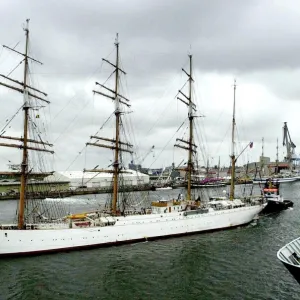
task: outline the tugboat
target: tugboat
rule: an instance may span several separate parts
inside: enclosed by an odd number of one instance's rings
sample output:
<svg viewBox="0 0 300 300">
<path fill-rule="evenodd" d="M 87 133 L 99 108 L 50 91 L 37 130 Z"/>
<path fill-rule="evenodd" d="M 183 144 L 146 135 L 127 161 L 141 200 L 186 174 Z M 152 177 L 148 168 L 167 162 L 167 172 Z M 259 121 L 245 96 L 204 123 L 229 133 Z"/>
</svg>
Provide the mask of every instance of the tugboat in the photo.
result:
<svg viewBox="0 0 300 300">
<path fill-rule="evenodd" d="M 266 180 L 262 193 L 267 203 L 267 206 L 263 209 L 262 213 L 267 213 L 278 212 L 286 209 L 290 207 L 293 207 L 293 202 L 290 200 L 284 200 L 283 196 L 282 195 L 281 196 L 279 191 L 280 183 L 276 180 L 270 178 Z"/>
<path fill-rule="evenodd" d="M 300 250 L 299 252 L 300 246 L 300 237 L 298 237 L 298 238 L 287 244 L 283 247 L 277 252 L 277 257 L 284 265 L 289 271 L 297 281 L 300 285 Z"/>
</svg>

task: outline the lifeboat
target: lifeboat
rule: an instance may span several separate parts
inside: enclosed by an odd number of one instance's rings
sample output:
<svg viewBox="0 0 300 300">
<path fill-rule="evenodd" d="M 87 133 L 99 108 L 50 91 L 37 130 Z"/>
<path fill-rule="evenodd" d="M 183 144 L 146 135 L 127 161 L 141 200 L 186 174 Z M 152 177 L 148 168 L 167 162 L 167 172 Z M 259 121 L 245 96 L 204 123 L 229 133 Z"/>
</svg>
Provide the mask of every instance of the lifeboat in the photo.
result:
<svg viewBox="0 0 300 300">
<path fill-rule="evenodd" d="M 74 224 L 79 227 L 87 227 L 91 225 L 91 222 L 89 221 L 85 221 L 81 222 L 75 222 Z"/>
<path fill-rule="evenodd" d="M 82 219 L 86 218 L 87 214 L 88 213 L 83 213 L 79 214 L 72 214 L 65 217 L 67 219 Z"/>
</svg>

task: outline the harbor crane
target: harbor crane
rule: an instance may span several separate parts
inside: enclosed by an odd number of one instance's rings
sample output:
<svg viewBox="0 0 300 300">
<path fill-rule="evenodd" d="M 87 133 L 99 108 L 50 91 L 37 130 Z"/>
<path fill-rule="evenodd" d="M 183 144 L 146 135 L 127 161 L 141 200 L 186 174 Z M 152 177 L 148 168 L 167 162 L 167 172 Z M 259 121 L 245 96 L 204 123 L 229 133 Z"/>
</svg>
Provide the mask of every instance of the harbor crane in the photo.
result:
<svg viewBox="0 0 300 300">
<path fill-rule="evenodd" d="M 142 164 L 151 152 L 153 152 L 153 151 L 155 147 L 154 145 L 152 146 L 151 146 L 149 150 L 148 150 L 144 156 L 138 158 L 137 161 L 136 168 L 137 168 L 136 170 L 140 171 L 142 167 Z M 134 160 L 133 157 L 131 163 L 134 164 Z M 154 157 L 154 154 L 153 155 Z"/>
<path fill-rule="evenodd" d="M 153 151 L 155 147 L 154 145 L 152 146 L 151 147 L 141 159 L 138 163 L 141 165 L 151 152 L 153 152 Z"/>
<path fill-rule="evenodd" d="M 284 122 L 283 131 L 283 146 L 286 146 L 286 156 L 284 159 L 290 164 L 290 168 L 291 166 L 292 161 L 294 158 L 295 150 L 296 146 L 292 141 L 290 135 L 287 125 L 287 122 Z"/>
</svg>

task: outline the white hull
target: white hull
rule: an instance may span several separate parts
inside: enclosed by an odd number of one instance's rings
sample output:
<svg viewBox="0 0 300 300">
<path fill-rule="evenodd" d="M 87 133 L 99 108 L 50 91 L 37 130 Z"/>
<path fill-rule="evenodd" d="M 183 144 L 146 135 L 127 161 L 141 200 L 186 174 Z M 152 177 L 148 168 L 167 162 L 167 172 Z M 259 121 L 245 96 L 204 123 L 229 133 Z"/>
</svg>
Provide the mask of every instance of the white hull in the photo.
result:
<svg viewBox="0 0 300 300">
<path fill-rule="evenodd" d="M 222 187 L 227 185 L 225 183 L 221 183 L 207 184 L 201 184 L 193 183 L 192 186 L 192 188 L 207 188 Z"/>
<path fill-rule="evenodd" d="M 157 191 L 162 190 L 171 190 L 174 188 L 170 187 L 159 187 L 154 189 Z"/>
<path fill-rule="evenodd" d="M 114 217 L 116 223 L 110 226 L 69 229 L 67 224 L 62 224 L 66 228 L 56 229 L 16 230 L 0 230 L 0 255 L 20 255 L 76 249 L 99 246 L 107 244 L 114 244 L 180 235 L 228 228 L 246 224 L 252 221 L 255 217 L 264 207 L 264 205 L 255 205 L 224 210 L 207 212 L 202 214 L 196 214 L 187 215 L 183 212 L 174 212 L 163 214 L 134 215 L 128 216 Z"/>
<path fill-rule="evenodd" d="M 295 177 L 290 177 L 292 178 L 274 178 L 272 179 L 277 181 L 275 182 L 282 183 L 293 182 L 299 179 Z M 254 179 L 253 182 L 255 184 L 261 183 L 265 183 L 268 179 L 269 178 L 264 179 L 264 178 L 260 179 Z"/>
</svg>

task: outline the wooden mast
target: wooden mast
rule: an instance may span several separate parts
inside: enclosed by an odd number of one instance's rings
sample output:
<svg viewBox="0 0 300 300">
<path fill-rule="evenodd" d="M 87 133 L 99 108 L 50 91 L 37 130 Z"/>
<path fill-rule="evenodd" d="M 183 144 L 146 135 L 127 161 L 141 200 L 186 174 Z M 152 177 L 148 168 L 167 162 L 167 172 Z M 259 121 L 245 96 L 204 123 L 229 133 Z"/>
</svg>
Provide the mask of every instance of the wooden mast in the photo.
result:
<svg viewBox="0 0 300 300">
<path fill-rule="evenodd" d="M 189 122 L 189 127 L 190 131 L 189 136 L 189 143 L 188 162 L 188 179 L 187 196 L 187 200 L 191 200 L 191 180 L 193 167 L 192 160 L 192 154 L 193 134 L 193 122 L 192 103 L 192 55 L 189 55 L 190 70 L 189 77 L 189 110 L 188 114 Z"/>
<path fill-rule="evenodd" d="M 279 169 L 278 171 L 279 167 L 279 162 L 278 147 L 278 137 L 277 139 L 276 154 L 276 169 L 275 174 L 278 174 L 279 173 Z"/>
<path fill-rule="evenodd" d="M 116 63 L 114 64 L 105 59 L 102 60 L 114 67 L 115 79 L 115 86 L 114 90 L 109 88 L 102 84 L 96 82 L 96 84 L 112 94 L 111 96 L 107 94 L 99 91 L 93 90 L 94 93 L 104 96 L 115 101 L 115 109 L 114 113 L 116 118 L 115 127 L 115 139 L 108 138 L 97 136 L 91 136 L 90 139 L 96 139 L 95 143 L 89 142 L 85 144 L 88 145 L 95 146 L 103 148 L 108 148 L 114 150 L 114 155 L 113 170 L 96 169 L 88 170 L 85 169 L 84 172 L 108 173 L 113 174 L 113 194 L 111 206 L 111 213 L 116 216 L 117 212 L 118 189 L 119 173 L 131 173 L 121 170 L 120 169 L 119 156 L 121 152 L 125 152 L 134 153 L 131 149 L 133 145 L 121 141 L 120 138 L 121 110 L 121 104 L 122 104 L 130 108 L 129 99 L 123 96 L 119 92 L 119 87 L 120 73 L 126 74 L 119 66 L 119 49 L 118 34 L 117 34 L 115 43 L 116 49 Z M 100 140 L 107 142 L 113 143 L 113 145 L 100 144 L 99 141 Z"/>
<path fill-rule="evenodd" d="M 120 120 L 120 108 L 118 95 L 119 75 L 119 50 L 118 33 L 117 35 L 115 44 L 116 48 L 116 60 L 115 81 L 115 109 L 116 125 L 115 152 L 114 165 L 113 163 L 114 169 L 113 191 L 112 208 L 112 213 L 116 215 L 117 206 L 118 190 L 119 158 L 119 142 Z"/>
<path fill-rule="evenodd" d="M 0 74 L 0 77 L 4 78 L 23 87 L 21 88 L 1 82 L 0 81 L 0 85 L 5 87 L 19 92 L 23 94 L 23 103 L 24 118 L 23 137 L 19 138 L 15 137 L 0 135 L 0 139 L 4 139 L 15 140 L 23 143 L 21 145 L 17 144 L 1 143 L 0 142 L 0 146 L 22 149 L 22 159 L 21 168 L 20 172 L 10 172 L 11 175 L 20 175 L 20 196 L 18 210 L 18 229 L 24 229 L 24 215 L 26 195 L 26 190 L 28 175 L 28 150 L 40 151 L 45 152 L 54 153 L 54 151 L 49 150 L 44 147 L 47 146 L 53 147 L 52 144 L 39 140 L 39 141 L 28 138 L 29 110 L 31 108 L 29 102 L 29 97 L 48 103 L 51 103 L 42 97 L 35 94 L 34 91 L 47 97 L 47 94 L 35 88 L 28 85 L 28 66 L 29 60 L 37 63 L 42 65 L 41 62 L 33 58 L 28 55 L 29 41 L 29 19 L 27 19 L 26 24 L 24 29 L 26 38 L 25 53 L 18 52 L 18 51 L 7 46 L 3 45 L 3 47 L 20 55 L 24 57 L 24 69 L 23 82 L 16 80 L 4 75 Z M 29 146 L 31 143 L 38 144 L 42 145 L 42 148 Z M 42 174 L 49 175 L 49 173 L 39 173 Z"/>
<path fill-rule="evenodd" d="M 28 151 L 27 147 L 28 129 L 28 123 L 29 107 L 27 89 L 28 62 L 28 52 L 29 30 L 29 18 L 26 21 L 25 35 L 26 35 L 25 55 L 24 64 L 24 83 L 23 87 L 24 93 L 23 92 L 24 99 L 24 103 L 23 108 L 24 114 L 23 149 L 21 168 L 21 178 L 20 195 L 19 204 L 18 225 L 18 229 L 23 229 L 24 225 L 24 212 L 26 193 L 26 187 L 28 167 Z"/>
<path fill-rule="evenodd" d="M 235 165 L 236 161 L 235 154 L 235 128 L 236 124 L 235 119 L 235 103 L 236 85 L 236 80 L 234 80 L 234 97 L 233 110 L 232 129 L 232 145 L 231 164 L 231 176 L 230 195 L 230 200 L 232 200 L 234 199 L 235 189 Z"/>
<path fill-rule="evenodd" d="M 189 73 L 187 72 L 183 69 L 182 70 L 188 77 L 189 87 L 189 91 L 188 96 L 184 94 L 180 89 L 179 92 L 185 99 L 178 97 L 176 98 L 188 106 L 189 132 L 189 136 L 188 140 L 185 140 L 177 138 L 176 141 L 182 142 L 188 145 L 188 147 L 177 144 L 173 145 L 176 147 L 182 148 L 183 149 L 188 150 L 188 154 L 187 175 L 187 200 L 191 200 L 191 183 L 192 173 L 194 168 L 193 167 L 192 156 L 193 152 L 197 151 L 194 149 L 198 147 L 193 143 L 193 120 L 194 118 L 193 111 L 196 111 L 196 105 L 193 103 L 192 98 L 192 84 L 193 80 L 192 73 L 192 55 L 188 54 L 189 60 Z"/>
<path fill-rule="evenodd" d="M 262 174 L 264 175 L 264 137 L 262 137 L 262 152 L 260 162 L 260 169 Z"/>
</svg>

